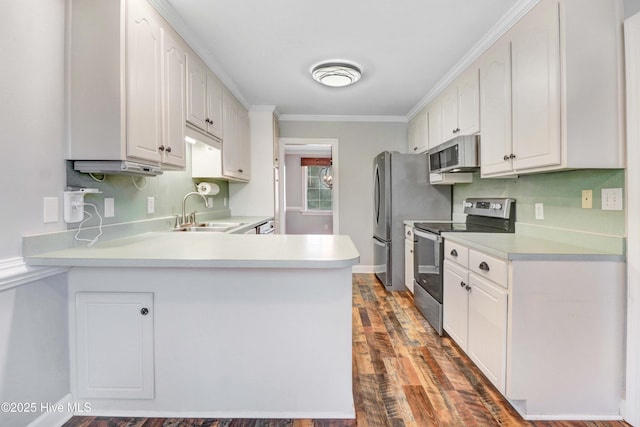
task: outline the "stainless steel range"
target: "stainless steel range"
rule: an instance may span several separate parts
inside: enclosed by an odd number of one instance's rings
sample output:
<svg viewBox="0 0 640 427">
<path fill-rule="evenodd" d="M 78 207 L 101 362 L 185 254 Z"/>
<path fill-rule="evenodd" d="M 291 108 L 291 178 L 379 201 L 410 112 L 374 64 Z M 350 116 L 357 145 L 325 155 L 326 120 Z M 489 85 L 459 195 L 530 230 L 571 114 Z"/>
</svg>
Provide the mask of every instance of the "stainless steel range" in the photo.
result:
<svg viewBox="0 0 640 427">
<path fill-rule="evenodd" d="M 512 233 L 515 229 L 515 200 L 510 198 L 467 198 L 464 203 L 464 212 L 467 216 L 465 223 L 445 222 L 426 222 L 414 224 L 414 299 L 416 306 L 438 333 L 442 335 L 443 328 L 442 324 L 443 320 L 442 308 L 443 298 L 443 275 L 444 245 L 441 233 L 450 232 L 501 233 Z"/>
</svg>

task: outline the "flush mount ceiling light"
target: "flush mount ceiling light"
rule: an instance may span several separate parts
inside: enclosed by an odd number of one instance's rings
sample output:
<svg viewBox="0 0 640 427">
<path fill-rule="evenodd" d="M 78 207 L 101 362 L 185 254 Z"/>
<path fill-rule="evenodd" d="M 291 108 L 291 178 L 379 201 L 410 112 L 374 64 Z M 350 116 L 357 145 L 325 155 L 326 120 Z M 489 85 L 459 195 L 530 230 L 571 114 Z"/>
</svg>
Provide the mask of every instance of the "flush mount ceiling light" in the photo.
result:
<svg viewBox="0 0 640 427">
<path fill-rule="evenodd" d="M 361 76 L 361 72 L 360 68 L 352 64 L 343 62 L 336 62 L 334 61 L 320 64 L 314 67 L 311 72 L 313 78 L 321 84 L 332 87 L 341 87 L 350 85 L 358 81 Z"/>
</svg>

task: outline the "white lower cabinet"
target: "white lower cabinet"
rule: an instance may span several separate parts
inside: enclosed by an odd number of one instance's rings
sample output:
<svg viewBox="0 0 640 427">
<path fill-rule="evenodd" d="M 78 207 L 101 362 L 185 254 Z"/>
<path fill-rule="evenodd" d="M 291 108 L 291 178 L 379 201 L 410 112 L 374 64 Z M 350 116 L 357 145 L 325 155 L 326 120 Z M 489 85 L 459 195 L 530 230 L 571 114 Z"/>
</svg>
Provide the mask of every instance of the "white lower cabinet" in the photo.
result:
<svg viewBox="0 0 640 427">
<path fill-rule="evenodd" d="M 150 399 L 154 398 L 154 368 L 153 309 L 153 293 L 146 293 L 78 292 L 76 296 L 75 324 L 76 328 L 76 357 L 77 393 L 79 398 Z"/>
<path fill-rule="evenodd" d="M 468 271 L 456 265 L 450 261 L 444 261 L 443 298 L 444 305 L 443 314 L 443 328 L 449 335 L 462 349 L 466 351 L 468 346 L 468 317 L 469 299 L 467 287 L 468 285 Z"/>
<path fill-rule="evenodd" d="M 443 313 L 443 328 L 497 389 L 525 419 L 591 419 L 617 417 L 622 399 L 624 331 L 625 279 L 625 262 L 621 259 L 612 259 L 608 256 L 594 257 L 573 254 L 547 255 L 536 253 L 532 256 L 518 253 L 508 260 L 445 238 Z M 547 242 L 551 251 L 555 244 Z"/>
<path fill-rule="evenodd" d="M 444 261 L 443 302 L 443 328 L 479 368 L 499 391 L 505 393 L 506 347 L 507 313 L 507 293 L 506 289 L 469 271 L 466 267 L 449 259 Z M 445 253 L 449 254 L 452 249 L 446 246 Z M 487 264 L 487 268 L 491 269 L 491 264 Z"/>
<path fill-rule="evenodd" d="M 414 293 L 413 277 L 414 277 L 414 252 L 413 227 L 409 226 L 405 226 L 405 285 L 408 290 Z"/>
<path fill-rule="evenodd" d="M 472 273 L 469 277 L 468 332 L 468 345 L 467 352 L 470 358 L 496 387 L 500 392 L 505 393 L 506 350 L 507 336 L 507 290 L 487 280 L 481 278 Z"/>
</svg>

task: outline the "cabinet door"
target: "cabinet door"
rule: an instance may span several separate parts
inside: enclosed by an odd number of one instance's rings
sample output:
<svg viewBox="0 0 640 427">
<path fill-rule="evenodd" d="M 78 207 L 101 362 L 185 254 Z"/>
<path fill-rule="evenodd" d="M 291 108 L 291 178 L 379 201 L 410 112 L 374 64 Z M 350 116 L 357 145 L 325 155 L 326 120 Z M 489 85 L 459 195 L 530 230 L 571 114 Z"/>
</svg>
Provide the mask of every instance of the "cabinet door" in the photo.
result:
<svg viewBox="0 0 640 427">
<path fill-rule="evenodd" d="M 479 84 L 478 69 L 471 66 L 459 80 L 457 85 L 458 107 L 458 122 L 459 134 L 464 135 L 472 135 L 478 133 L 480 129 L 479 96 Z"/>
<path fill-rule="evenodd" d="M 408 133 L 410 149 L 410 153 L 422 153 L 428 149 L 428 132 L 427 111 L 420 111 L 411 121 L 409 125 Z"/>
<path fill-rule="evenodd" d="M 81 292 L 76 294 L 76 344 L 78 396 L 84 398 L 150 399 L 154 397 L 153 316 L 153 295 L 149 293 L 111 293 Z"/>
<path fill-rule="evenodd" d="M 482 139 L 481 148 L 481 172 L 483 176 L 512 171 L 512 161 L 510 157 L 512 150 L 512 124 L 511 101 L 511 47 L 508 40 L 500 40 L 483 55 L 480 67 L 480 90 L 481 130 Z"/>
<path fill-rule="evenodd" d="M 185 112 L 186 82 L 186 55 L 185 50 L 178 37 L 172 30 L 162 29 L 163 83 L 164 92 L 163 101 L 163 109 L 164 121 L 162 147 L 163 154 L 162 163 L 178 168 L 184 168 L 186 164 L 185 135 L 185 124 L 186 116 Z"/>
<path fill-rule="evenodd" d="M 187 56 L 187 100 L 186 104 L 187 114 L 186 120 L 190 123 L 204 132 L 207 131 L 207 77 L 208 71 L 205 65 L 194 54 L 188 51 Z"/>
<path fill-rule="evenodd" d="M 513 152 L 515 156 L 513 166 L 515 170 L 561 164 L 561 120 L 559 14 L 559 6 L 557 1 L 542 1 L 529 12 L 518 24 L 512 35 L 512 78 L 513 122 Z"/>
<path fill-rule="evenodd" d="M 429 149 L 440 144 L 443 142 L 442 119 L 442 104 L 440 99 L 436 99 L 429 105 L 427 110 L 428 122 L 428 139 Z"/>
<path fill-rule="evenodd" d="M 250 124 L 248 111 L 238 104 L 239 111 L 238 114 L 238 152 L 239 178 L 248 181 L 250 178 L 251 160 L 250 151 L 251 153 L 250 134 Z"/>
<path fill-rule="evenodd" d="M 249 118 L 248 113 L 244 108 L 232 95 L 225 90 L 223 93 L 223 118 L 224 138 L 222 146 L 222 163 L 223 175 L 229 179 L 243 181 L 248 181 L 250 177 L 250 139 Z"/>
<path fill-rule="evenodd" d="M 413 294 L 414 290 L 413 284 L 414 264 L 414 253 L 413 255 L 414 244 L 413 240 L 405 239 L 405 285 Z"/>
<path fill-rule="evenodd" d="M 217 138 L 223 139 L 223 114 L 222 110 L 223 94 L 223 87 L 220 81 L 210 72 L 207 75 L 207 118 L 208 119 L 206 131 Z"/>
<path fill-rule="evenodd" d="M 445 91 L 442 100 L 442 143 L 460 134 L 460 129 L 458 123 L 458 94 L 457 87 L 454 85 Z"/>
<path fill-rule="evenodd" d="M 443 328 L 464 351 L 467 351 L 468 343 L 468 293 L 467 286 L 469 286 L 467 270 L 459 267 L 449 261 L 444 261 L 443 294 Z"/>
<path fill-rule="evenodd" d="M 472 273 L 469 277 L 469 283 L 471 288 L 469 292 L 468 345 L 468 355 L 485 375 L 501 393 L 505 394 L 506 351 L 507 337 L 506 333 L 507 327 L 507 291 L 484 279 L 479 277 Z"/>
<path fill-rule="evenodd" d="M 161 53 L 161 44 L 160 25 L 151 6 L 145 1 L 128 1 L 127 20 L 126 81 L 127 93 L 127 156 L 159 163 L 162 157 L 158 148 L 161 144 L 162 120 Z"/>
</svg>

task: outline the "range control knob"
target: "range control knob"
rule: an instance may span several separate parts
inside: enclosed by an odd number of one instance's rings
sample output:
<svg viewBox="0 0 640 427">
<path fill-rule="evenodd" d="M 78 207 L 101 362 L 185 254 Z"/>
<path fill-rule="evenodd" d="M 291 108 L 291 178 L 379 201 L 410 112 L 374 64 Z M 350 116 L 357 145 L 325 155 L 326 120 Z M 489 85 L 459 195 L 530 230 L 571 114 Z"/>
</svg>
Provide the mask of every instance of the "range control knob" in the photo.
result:
<svg viewBox="0 0 640 427">
<path fill-rule="evenodd" d="M 492 203 L 491 205 L 491 209 L 499 210 L 503 208 L 502 204 L 498 203 Z"/>
<path fill-rule="evenodd" d="M 469 208 L 473 207 L 473 203 L 469 202 L 465 202 L 464 205 L 465 208 Z"/>
</svg>

